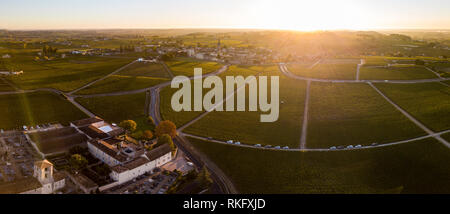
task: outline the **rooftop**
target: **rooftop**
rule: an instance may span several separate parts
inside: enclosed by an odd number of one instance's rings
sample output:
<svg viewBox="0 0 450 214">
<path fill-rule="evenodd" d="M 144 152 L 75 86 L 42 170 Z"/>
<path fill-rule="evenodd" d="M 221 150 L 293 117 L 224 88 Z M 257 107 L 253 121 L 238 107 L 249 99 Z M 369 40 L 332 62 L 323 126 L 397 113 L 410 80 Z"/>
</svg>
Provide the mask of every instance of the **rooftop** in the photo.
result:
<svg viewBox="0 0 450 214">
<path fill-rule="evenodd" d="M 160 146 L 151 150 L 152 151 L 147 152 L 146 155 L 150 161 L 156 160 L 158 158 L 172 151 L 172 150 L 168 144 L 164 144 Z"/>
</svg>

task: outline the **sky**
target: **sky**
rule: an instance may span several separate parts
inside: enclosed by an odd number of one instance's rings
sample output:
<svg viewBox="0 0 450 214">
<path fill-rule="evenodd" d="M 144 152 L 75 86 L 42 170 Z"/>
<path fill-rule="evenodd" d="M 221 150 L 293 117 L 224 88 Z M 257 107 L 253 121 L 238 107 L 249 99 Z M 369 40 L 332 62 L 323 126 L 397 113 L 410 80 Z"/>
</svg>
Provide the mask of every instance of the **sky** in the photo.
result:
<svg viewBox="0 0 450 214">
<path fill-rule="evenodd" d="M 284 29 L 305 31 L 316 30 L 336 30 L 340 29 L 359 30 L 382 29 L 450 29 L 450 0 L 444 0 L 38 0 L 0 0 L 0 29 L 21 29 L 25 30 L 38 29 L 100 29 L 123 28 L 245 28 L 268 29 Z"/>
</svg>

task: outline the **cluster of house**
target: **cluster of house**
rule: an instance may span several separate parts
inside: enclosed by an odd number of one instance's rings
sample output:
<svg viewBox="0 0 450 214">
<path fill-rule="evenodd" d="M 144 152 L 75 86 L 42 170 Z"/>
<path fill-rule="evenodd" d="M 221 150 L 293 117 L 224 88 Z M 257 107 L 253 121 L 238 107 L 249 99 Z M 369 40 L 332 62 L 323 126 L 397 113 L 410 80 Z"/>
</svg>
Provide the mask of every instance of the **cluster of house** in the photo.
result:
<svg viewBox="0 0 450 214">
<path fill-rule="evenodd" d="M 93 117 L 76 121 L 70 123 L 71 128 L 86 136 L 84 144 L 92 155 L 110 167 L 111 171 L 109 176 L 115 182 L 108 184 L 108 188 L 125 183 L 148 172 L 152 173 L 154 169 L 172 161 L 172 149 L 168 144 L 164 144 L 149 151 L 140 143 L 121 135 L 124 131 L 123 129 L 114 124 L 110 124 L 98 117 Z M 28 186 L 24 189 L 16 192 L 24 193 L 41 194 L 53 193 L 65 186 L 65 179 L 67 176 L 82 189 L 86 192 L 91 192 L 99 186 L 91 185 L 94 188 L 86 187 L 81 180 L 86 179 L 81 175 L 75 175 L 68 173 L 58 172 L 54 172 L 53 164 L 46 160 L 35 162 L 34 171 L 34 177 Z"/>
</svg>

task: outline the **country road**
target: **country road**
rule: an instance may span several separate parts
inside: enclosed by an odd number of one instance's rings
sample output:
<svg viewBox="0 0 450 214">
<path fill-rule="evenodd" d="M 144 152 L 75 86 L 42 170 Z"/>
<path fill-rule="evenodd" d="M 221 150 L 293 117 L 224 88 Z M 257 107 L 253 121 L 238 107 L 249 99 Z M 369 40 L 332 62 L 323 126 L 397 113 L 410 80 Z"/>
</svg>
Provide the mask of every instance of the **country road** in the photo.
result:
<svg viewBox="0 0 450 214">
<path fill-rule="evenodd" d="M 358 82 L 360 79 L 360 71 L 361 67 L 365 64 L 365 60 L 364 59 L 360 59 L 360 63 L 357 65 L 356 78 L 355 78 Z"/>
<path fill-rule="evenodd" d="M 306 147 L 307 129 L 308 123 L 309 105 L 310 89 L 311 81 L 307 81 L 306 90 L 305 102 L 304 107 L 304 112 L 303 116 L 302 129 L 300 143 L 300 149 L 305 149 Z"/>
</svg>

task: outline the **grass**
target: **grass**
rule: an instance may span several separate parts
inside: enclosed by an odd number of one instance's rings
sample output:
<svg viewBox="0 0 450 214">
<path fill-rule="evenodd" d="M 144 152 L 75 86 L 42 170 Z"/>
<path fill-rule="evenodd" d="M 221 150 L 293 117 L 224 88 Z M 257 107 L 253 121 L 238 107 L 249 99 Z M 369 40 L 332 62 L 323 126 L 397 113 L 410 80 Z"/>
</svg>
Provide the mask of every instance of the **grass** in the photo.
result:
<svg viewBox="0 0 450 214">
<path fill-rule="evenodd" d="M 203 74 L 210 73 L 216 71 L 220 68 L 222 67 L 222 65 L 218 63 L 214 62 L 202 61 L 196 61 L 192 59 L 186 58 L 177 58 L 177 59 L 170 61 L 165 62 L 175 77 L 176 76 L 180 75 L 189 76 L 193 76 L 194 74 L 194 68 L 202 68 L 202 72 Z"/>
<path fill-rule="evenodd" d="M 363 66 L 360 70 L 360 79 L 373 80 L 385 80 L 383 79 L 392 80 L 400 80 L 423 79 L 429 79 L 438 78 L 433 73 L 425 69 L 424 67 L 406 65 L 408 66 L 403 66 L 381 67 L 369 67 Z"/>
<path fill-rule="evenodd" d="M 300 135 L 302 126 L 306 86 L 306 82 L 290 79 L 284 76 L 280 76 L 280 109 L 278 121 L 265 123 L 260 122 L 260 115 L 270 113 L 259 111 L 252 112 L 248 111 L 240 112 L 236 111 L 230 112 L 224 111 L 220 112 L 216 111 L 212 112 L 186 129 L 187 133 L 223 140 L 231 140 L 239 141 L 246 144 L 255 144 L 287 146 L 293 148 L 299 146 Z M 248 92 L 246 96 L 248 105 Z"/>
<path fill-rule="evenodd" d="M 126 76 L 145 77 L 166 78 L 170 78 L 169 74 L 160 63 L 156 63 L 136 62 L 135 64 L 131 65 L 118 73 L 119 75 Z"/>
<path fill-rule="evenodd" d="M 32 126 L 53 122 L 58 122 L 63 124 L 67 124 L 72 121 L 88 117 L 84 113 L 70 103 L 61 96 L 50 92 L 35 92 L 33 93 L 29 93 L 6 95 L 0 95 L 0 114 L 0 128 L 5 129 L 21 128 L 23 125 Z"/>
<path fill-rule="evenodd" d="M 23 70 L 24 74 L 19 76 L 10 78 L 20 89 L 53 88 L 64 91 L 71 91 L 99 78 L 108 74 L 132 61 L 132 59 L 85 56 L 70 56 L 64 59 L 59 58 L 49 61 L 35 61 L 33 55 L 17 55 L 10 60 L 9 64 L 17 70 Z"/>
<path fill-rule="evenodd" d="M 417 127 L 379 95 L 369 85 L 365 84 L 319 83 L 315 82 L 311 84 L 310 95 L 307 143 L 307 148 L 327 148 L 331 146 L 363 144 L 370 144 L 376 142 L 383 143 L 416 137 L 425 134 L 421 129 Z"/>
<path fill-rule="evenodd" d="M 377 87 L 387 96 L 397 104 L 429 128 L 435 131 L 440 131 L 450 129 L 450 87 L 437 83 L 419 83 L 417 84 L 376 84 Z"/>
<path fill-rule="evenodd" d="M 446 147 L 432 139 L 428 139 L 399 145 L 362 150 L 325 152 L 295 152 L 260 150 L 213 143 L 190 138 L 190 142 L 198 149 L 218 165 L 233 182 L 240 193 L 358 193 L 448 193 L 450 189 L 450 165 L 446 163 L 450 162 L 450 153 Z"/>
<path fill-rule="evenodd" d="M 342 63 L 336 64 L 328 63 L 324 64 L 320 63 L 312 68 L 305 64 L 288 64 L 288 68 L 293 74 L 304 77 L 316 78 L 327 79 L 355 79 L 357 65 L 352 63 Z"/>
<path fill-rule="evenodd" d="M 153 129 L 148 122 L 147 124 L 147 117 L 145 113 L 145 107 L 146 93 L 140 93 L 136 94 L 115 96 L 110 96 L 87 98 L 78 98 L 75 100 L 95 114 L 99 116 L 109 122 L 119 124 L 121 121 L 130 119 L 135 121 L 137 124 L 137 131 L 141 130 Z"/>
<path fill-rule="evenodd" d="M 132 76 L 111 75 L 107 78 L 88 87 L 76 93 L 81 95 L 92 94 L 97 94 L 115 92 L 125 91 L 129 91 L 152 87 L 152 86 L 171 80 L 167 78 L 154 77 Z"/>
</svg>

